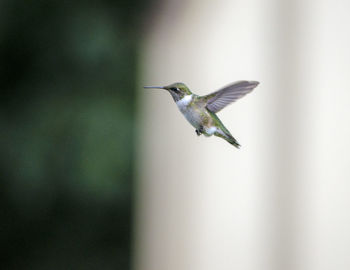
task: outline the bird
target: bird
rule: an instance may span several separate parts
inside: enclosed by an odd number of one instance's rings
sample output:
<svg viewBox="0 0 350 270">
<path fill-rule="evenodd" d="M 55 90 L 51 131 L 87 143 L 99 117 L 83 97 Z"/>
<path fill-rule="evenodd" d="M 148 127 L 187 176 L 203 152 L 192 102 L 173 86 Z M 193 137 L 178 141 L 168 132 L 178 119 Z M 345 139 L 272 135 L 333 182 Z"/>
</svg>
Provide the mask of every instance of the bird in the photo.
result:
<svg viewBox="0 0 350 270">
<path fill-rule="evenodd" d="M 228 105 L 249 93 L 260 84 L 258 81 L 253 81 L 241 80 L 230 84 L 214 92 L 207 95 L 201 96 L 194 94 L 183 82 L 178 82 L 165 86 L 144 86 L 144 88 L 162 89 L 167 91 L 170 93 L 178 108 L 189 122 L 195 129 L 196 134 L 199 136 L 203 134 L 207 137 L 214 135 L 225 140 L 235 147 L 240 148 L 240 144 L 238 142 L 231 134 L 221 121 L 216 114 Z"/>
</svg>

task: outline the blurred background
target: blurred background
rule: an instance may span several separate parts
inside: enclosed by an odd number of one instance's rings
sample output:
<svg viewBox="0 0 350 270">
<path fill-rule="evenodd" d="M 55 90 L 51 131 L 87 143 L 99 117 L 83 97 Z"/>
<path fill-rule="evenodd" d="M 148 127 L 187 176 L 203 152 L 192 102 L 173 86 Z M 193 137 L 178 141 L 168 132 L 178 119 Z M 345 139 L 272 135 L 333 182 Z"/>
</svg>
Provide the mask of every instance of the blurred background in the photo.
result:
<svg viewBox="0 0 350 270">
<path fill-rule="evenodd" d="M 48 1 L 0 0 L 0 78 L 1 86 L 0 113 L 1 131 L 0 230 L 1 252 L 0 269 L 130 269 L 132 189 L 134 179 L 135 133 L 135 113 L 137 62 L 141 37 L 140 33 L 141 19 L 148 1 Z"/>
<path fill-rule="evenodd" d="M 193 0 L 52 1 L 1 0 L 0 5 L 0 79 L 1 85 L 0 114 L 0 221 L 1 269 L 134 269 L 138 270 L 177 269 L 317 270 L 350 269 L 350 141 L 350 37 L 348 13 L 350 2 L 339 0 L 278 1 L 274 0 L 234 0 L 205 1 Z M 185 82 L 196 94 L 204 95 L 235 80 L 260 80 L 260 85 L 251 94 L 219 113 L 219 117 L 243 147 L 239 151 L 221 139 L 198 137 L 180 113 L 169 94 L 163 91 L 141 89 L 143 85 L 163 85 L 178 81 Z"/>
</svg>

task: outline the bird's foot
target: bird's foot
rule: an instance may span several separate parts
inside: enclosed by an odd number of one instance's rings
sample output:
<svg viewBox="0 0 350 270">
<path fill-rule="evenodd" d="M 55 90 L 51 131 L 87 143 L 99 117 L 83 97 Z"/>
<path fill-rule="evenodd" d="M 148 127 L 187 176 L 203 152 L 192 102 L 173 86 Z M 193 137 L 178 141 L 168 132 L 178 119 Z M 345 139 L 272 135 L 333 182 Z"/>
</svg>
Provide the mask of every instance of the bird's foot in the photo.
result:
<svg viewBox="0 0 350 270">
<path fill-rule="evenodd" d="M 203 126 L 200 126 L 200 128 L 195 130 L 198 137 L 199 136 L 204 132 Z"/>
</svg>

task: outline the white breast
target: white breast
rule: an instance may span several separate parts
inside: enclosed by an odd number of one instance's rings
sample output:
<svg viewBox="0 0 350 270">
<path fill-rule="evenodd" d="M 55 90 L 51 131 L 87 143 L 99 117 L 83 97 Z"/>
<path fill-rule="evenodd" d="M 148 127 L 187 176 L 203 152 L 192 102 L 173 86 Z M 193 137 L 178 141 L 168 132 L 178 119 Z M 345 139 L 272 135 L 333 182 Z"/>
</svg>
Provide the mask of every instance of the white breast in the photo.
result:
<svg viewBox="0 0 350 270">
<path fill-rule="evenodd" d="M 183 98 L 176 102 L 177 105 L 181 111 L 185 110 L 185 108 L 189 105 L 192 100 L 192 94 L 190 95 L 185 95 Z"/>
</svg>

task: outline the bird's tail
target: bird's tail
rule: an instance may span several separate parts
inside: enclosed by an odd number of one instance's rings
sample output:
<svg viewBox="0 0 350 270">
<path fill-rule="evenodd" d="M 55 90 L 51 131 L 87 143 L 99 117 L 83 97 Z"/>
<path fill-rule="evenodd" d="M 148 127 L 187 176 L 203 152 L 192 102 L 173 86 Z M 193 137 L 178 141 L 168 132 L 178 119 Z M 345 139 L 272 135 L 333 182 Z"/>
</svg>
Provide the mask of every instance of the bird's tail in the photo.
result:
<svg viewBox="0 0 350 270">
<path fill-rule="evenodd" d="M 215 132 L 214 135 L 218 137 L 220 137 L 224 139 L 228 142 L 233 145 L 237 148 L 239 149 L 241 145 L 238 142 L 228 131 L 226 132 Z"/>
<path fill-rule="evenodd" d="M 239 149 L 241 145 L 240 145 L 236 139 L 231 135 L 225 138 L 224 139 L 229 142 L 229 143 L 233 145 L 237 148 Z"/>
</svg>

